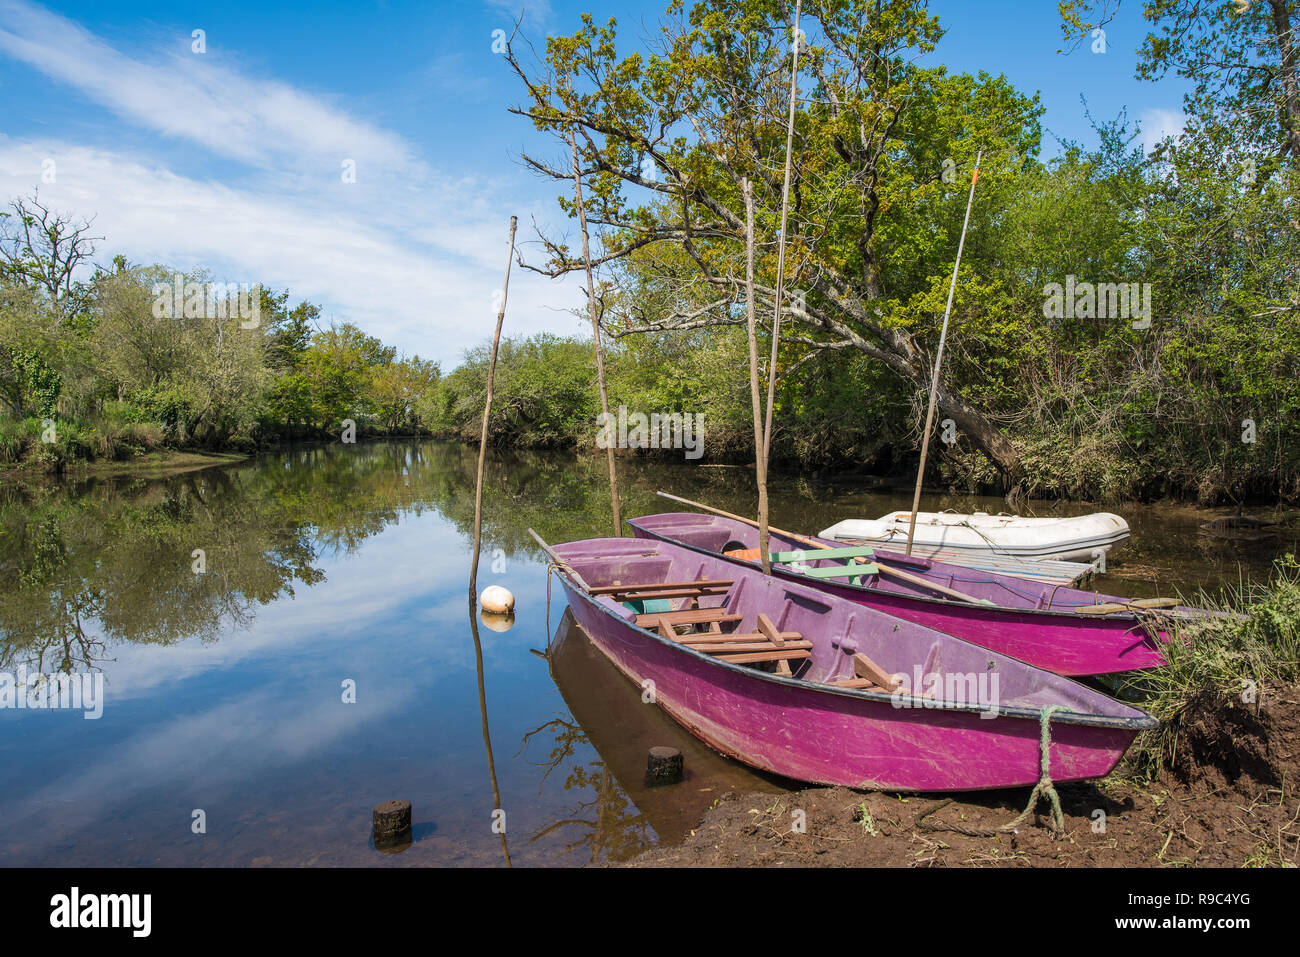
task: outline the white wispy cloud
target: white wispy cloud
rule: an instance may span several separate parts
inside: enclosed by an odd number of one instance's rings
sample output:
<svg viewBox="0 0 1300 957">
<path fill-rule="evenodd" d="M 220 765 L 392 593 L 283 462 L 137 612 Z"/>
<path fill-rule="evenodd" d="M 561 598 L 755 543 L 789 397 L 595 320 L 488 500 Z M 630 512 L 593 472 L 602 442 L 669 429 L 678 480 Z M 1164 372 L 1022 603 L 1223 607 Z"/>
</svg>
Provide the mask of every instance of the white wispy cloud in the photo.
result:
<svg viewBox="0 0 1300 957">
<path fill-rule="evenodd" d="M 1180 110 L 1171 110 L 1159 108 L 1150 108 L 1143 111 L 1139 120 L 1144 150 L 1149 153 L 1165 138 L 1171 136 L 1176 138 L 1181 135 L 1185 127 L 1187 118 Z"/>
<path fill-rule="evenodd" d="M 201 54 L 191 52 L 189 36 L 178 36 L 174 49 L 150 49 L 148 63 L 121 53 L 73 21 L 22 0 L 0 1 L 0 51 L 68 84 L 129 122 L 198 143 L 216 154 L 263 166 L 279 165 L 285 157 L 331 155 L 401 167 L 416 164 L 409 148 L 399 137 L 358 120 L 280 81 L 248 78 L 221 63 L 215 50 Z"/>
<path fill-rule="evenodd" d="M 485 6 L 501 13 L 508 17 L 511 24 L 519 22 L 522 16 L 524 25 L 540 28 L 547 25 L 551 17 L 552 11 L 550 0 L 486 0 Z"/>
<path fill-rule="evenodd" d="M 519 209 L 520 184 L 471 172 L 460 175 L 433 167 L 402 136 L 352 116 L 342 108 L 277 80 L 251 77 L 213 53 L 191 54 L 188 34 L 178 39 L 175 49 L 132 54 L 116 49 L 74 22 L 24 0 L 0 0 L 0 52 L 76 89 L 118 119 L 104 123 L 107 135 L 122 122 L 180 146 L 186 167 L 206 168 L 213 161 L 236 164 L 220 183 L 177 169 L 162 160 L 163 150 L 135 150 L 52 137 L 0 138 L 0 189 L 6 199 L 40 187 L 42 198 L 60 209 L 95 217 L 103 258 L 120 251 L 136 262 L 160 262 L 184 268 L 204 264 L 227 280 L 265 283 L 323 304 L 328 317 L 349 320 L 405 350 L 454 364 L 463 350 L 489 336 L 493 319 L 492 298 L 505 267 L 507 215 L 517 211 L 523 225 L 555 215 L 545 202 L 527 197 Z M 579 328 L 560 308 L 573 304 L 576 288 L 518 271 L 511 281 L 510 329 L 515 334 Z M 41 182 L 43 160 L 56 160 L 55 182 Z M 343 163 L 355 163 L 355 182 L 344 182 Z"/>
</svg>

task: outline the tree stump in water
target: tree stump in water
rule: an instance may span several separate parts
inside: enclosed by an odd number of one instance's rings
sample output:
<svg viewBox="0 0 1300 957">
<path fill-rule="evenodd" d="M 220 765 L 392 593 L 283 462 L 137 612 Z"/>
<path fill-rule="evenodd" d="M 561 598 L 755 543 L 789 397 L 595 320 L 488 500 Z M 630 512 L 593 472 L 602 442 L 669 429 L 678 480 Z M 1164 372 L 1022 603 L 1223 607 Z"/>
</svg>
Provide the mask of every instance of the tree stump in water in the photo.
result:
<svg viewBox="0 0 1300 957">
<path fill-rule="evenodd" d="M 656 786 L 679 783 L 684 778 L 684 757 L 680 751 L 672 747 L 657 746 L 651 748 L 648 754 L 646 774 L 646 783 L 650 786 Z"/>
<path fill-rule="evenodd" d="M 412 839 L 412 804 L 407 800 L 390 800 L 374 806 L 372 819 L 374 844 L 377 849 L 390 848 L 410 843 Z"/>
</svg>

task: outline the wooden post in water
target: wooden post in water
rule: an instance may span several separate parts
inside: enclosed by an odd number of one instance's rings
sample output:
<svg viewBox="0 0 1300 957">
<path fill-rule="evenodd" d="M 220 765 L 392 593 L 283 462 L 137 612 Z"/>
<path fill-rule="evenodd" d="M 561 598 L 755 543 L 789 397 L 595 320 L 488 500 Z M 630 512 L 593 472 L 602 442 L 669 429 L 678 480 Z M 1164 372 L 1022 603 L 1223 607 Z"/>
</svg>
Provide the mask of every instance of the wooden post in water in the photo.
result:
<svg viewBox="0 0 1300 957">
<path fill-rule="evenodd" d="M 801 0 L 796 0 L 792 37 L 792 63 L 790 81 L 790 97 L 778 243 L 778 260 L 765 419 L 763 425 L 762 457 L 763 461 L 762 485 L 760 490 L 759 545 L 765 571 L 770 571 L 767 499 L 766 489 L 767 469 L 769 463 L 778 349 L 783 295 L 786 240 L 794 124 L 797 101 L 797 75 L 800 38 Z"/>
<path fill-rule="evenodd" d="M 742 191 L 746 207 L 746 305 L 755 454 L 755 473 L 758 496 L 757 511 L 761 521 L 759 531 L 759 547 L 763 571 L 767 575 L 771 570 L 767 521 L 768 511 L 763 411 L 759 380 L 754 282 L 755 236 L 753 187 L 751 181 L 747 176 L 742 179 Z"/>
<path fill-rule="evenodd" d="M 412 842 L 412 803 L 401 799 L 385 801 L 375 806 L 372 811 L 372 834 L 375 847 L 381 850 L 404 847 Z"/>
<path fill-rule="evenodd" d="M 480 555 L 481 539 L 482 493 L 490 412 L 493 396 L 495 368 L 506 307 L 510 274 L 514 256 L 514 249 L 517 224 L 517 216 L 511 216 L 509 232 L 509 251 L 499 311 L 497 316 L 487 376 L 485 404 L 483 415 L 476 479 L 473 551 L 469 589 L 471 606 L 477 608 L 477 568 Z"/>
<path fill-rule="evenodd" d="M 923 441 L 909 525 L 906 554 L 911 556 L 915 528 L 934 415 L 941 366 L 960 263 L 972 207 L 982 154 L 982 149 L 978 154 L 972 178 L 965 216 L 941 329 L 941 333 L 933 371 L 926 419 L 923 434 Z"/>
<path fill-rule="evenodd" d="M 571 147 L 575 188 L 575 201 L 581 230 L 583 253 L 586 277 L 589 314 L 592 326 L 603 426 L 607 440 L 606 446 L 615 538 L 622 536 L 621 514 L 613 437 L 615 433 L 609 412 L 604 359 L 589 242 L 589 233 L 583 197 L 579 156 L 574 132 L 570 127 L 569 139 Z"/>
</svg>

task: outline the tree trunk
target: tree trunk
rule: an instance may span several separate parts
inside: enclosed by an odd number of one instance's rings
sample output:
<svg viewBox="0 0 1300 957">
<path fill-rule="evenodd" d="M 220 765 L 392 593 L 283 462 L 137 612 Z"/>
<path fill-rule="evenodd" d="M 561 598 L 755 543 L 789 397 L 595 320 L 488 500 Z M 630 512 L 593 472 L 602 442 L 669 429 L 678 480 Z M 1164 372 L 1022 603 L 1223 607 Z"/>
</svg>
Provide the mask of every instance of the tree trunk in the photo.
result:
<svg viewBox="0 0 1300 957">
<path fill-rule="evenodd" d="M 583 197 L 581 171 L 575 133 L 570 129 L 569 138 L 572 153 L 575 201 L 581 232 L 587 291 L 589 317 L 592 325 L 599 394 L 602 416 L 602 424 L 607 440 L 612 436 L 604 358 L 590 249 L 588 225 Z M 614 537 L 622 537 L 621 507 L 615 460 L 614 441 L 606 441 L 606 449 L 614 531 Z"/>
<path fill-rule="evenodd" d="M 1285 0 L 1270 0 L 1275 39 L 1278 44 L 1280 63 L 1280 80 L 1282 88 L 1283 126 L 1293 161 L 1300 164 L 1300 79 L 1297 74 L 1297 59 L 1294 39 L 1295 33 L 1290 21 L 1290 14 Z"/>
<path fill-rule="evenodd" d="M 994 462 L 1003 473 L 1008 489 L 1007 497 L 1010 502 L 1020 497 L 1023 478 L 1023 466 L 1018 452 L 1010 441 L 992 421 L 952 392 L 941 382 L 936 393 L 936 406 L 939 412 L 952 419 L 958 429 L 969 437 L 973 444 Z"/>
</svg>

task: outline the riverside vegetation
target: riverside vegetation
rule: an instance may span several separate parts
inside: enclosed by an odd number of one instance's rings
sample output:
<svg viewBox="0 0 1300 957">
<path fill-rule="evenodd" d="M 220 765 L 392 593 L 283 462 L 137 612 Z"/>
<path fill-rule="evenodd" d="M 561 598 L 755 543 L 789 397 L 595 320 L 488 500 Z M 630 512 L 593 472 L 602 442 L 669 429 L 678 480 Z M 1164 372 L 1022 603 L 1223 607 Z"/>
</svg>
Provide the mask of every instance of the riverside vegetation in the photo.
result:
<svg viewBox="0 0 1300 957">
<path fill-rule="evenodd" d="M 806 94 L 796 110 L 787 338 L 782 343 L 772 456 L 789 468 L 903 472 L 919 446 L 918 425 L 974 152 L 984 148 L 983 172 L 960 277 L 937 423 L 951 420 L 929 478 L 950 487 L 1112 501 L 1179 496 L 1209 504 L 1300 498 L 1300 100 L 1278 91 L 1295 90 L 1294 4 L 1259 4 L 1197 20 L 1180 0 L 1149 6 L 1153 36 L 1139 53 L 1139 74 L 1151 80 L 1171 71 L 1191 80 L 1185 131 L 1147 151 L 1127 117 L 1096 123 L 1097 146 L 1065 142 L 1045 161 L 1041 102 L 999 76 L 951 74 L 943 67 L 876 51 L 942 52 L 942 26 L 917 0 L 808 4 Z M 753 460 L 743 305 L 742 175 L 758 187 L 756 287 L 761 306 L 775 270 L 776 183 L 761 174 L 784 149 L 785 14 L 755 0 L 672 2 L 665 47 L 620 53 L 618 27 L 585 17 L 573 35 L 551 37 L 535 65 L 508 54 L 528 99 L 514 109 L 546 135 L 578 130 L 596 235 L 601 325 L 608 333 L 610 406 L 704 415 L 707 462 Z M 0 224 L 0 467 L 25 461 L 53 470 L 86 460 L 127 458 L 156 447 L 251 450 L 282 439 L 339 437 L 349 419 L 361 434 L 429 434 L 476 439 L 485 392 L 487 349 L 472 349 L 454 371 L 397 352 L 348 322 L 321 327 L 318 307 L 257 286 L 260 320 L 155 316 L 153 284 L 176 276 L 170 268 L 115 261 L 84 279 L 94 250 L 90 227 L 30 197 L 15 199 Z M 542 334 L 503 342 L 489 437 L 498 446 L 595 448 L 598 404 L 590 340 Z M 549 260 L 533 266 L 557 275 L 583 267 L 564 244 L 543 237 Z M 1062 3 L 1066 38 L 1085 37 L 1095 3 Z M 571 173 L 525 157 L 535 171 L 571 182 Z M 696 137 L 648 136 L 691 123 Z M 1252 62 L 1277 80 L 1257 85 Z M 1201 42 L 1213 33 L 1225 55 Z"/>
</svg>

